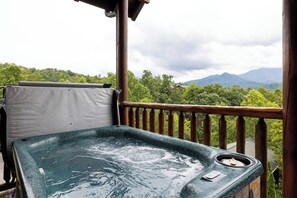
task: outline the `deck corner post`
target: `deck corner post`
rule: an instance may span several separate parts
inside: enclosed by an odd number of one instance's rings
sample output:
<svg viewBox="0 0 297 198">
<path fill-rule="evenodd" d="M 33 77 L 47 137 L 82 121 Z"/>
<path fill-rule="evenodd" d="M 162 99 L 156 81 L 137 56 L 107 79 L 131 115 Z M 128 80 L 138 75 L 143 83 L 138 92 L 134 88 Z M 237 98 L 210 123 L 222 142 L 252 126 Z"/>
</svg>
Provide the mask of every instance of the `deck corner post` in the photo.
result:
<svg viewBox="0 0 297 198">
<path fill-rule="evenodd" d="M 116 66 L 116 88 L 122 91 L 119 97 L 119 102 L 120 104 L 125 101 L 128 101 L 128 0 L 119 0 L 118 3 L 116 10 Z M 121 108 L 120 111 L 121 124 L 126 125 L 128 125 L 128 109 L 126 108 Z"/>
<path fill-rule="evenodd" d="M 296 103 L 297 99 L 297 5 L 295 0 L 283 0 L 283 185 L 283 197 L 289 198 L 290 197 L 295 197 L 296 193 L 297 179 L 297 124 L 296 120 L 297 116 L 297 107 Z"/>
</svg>

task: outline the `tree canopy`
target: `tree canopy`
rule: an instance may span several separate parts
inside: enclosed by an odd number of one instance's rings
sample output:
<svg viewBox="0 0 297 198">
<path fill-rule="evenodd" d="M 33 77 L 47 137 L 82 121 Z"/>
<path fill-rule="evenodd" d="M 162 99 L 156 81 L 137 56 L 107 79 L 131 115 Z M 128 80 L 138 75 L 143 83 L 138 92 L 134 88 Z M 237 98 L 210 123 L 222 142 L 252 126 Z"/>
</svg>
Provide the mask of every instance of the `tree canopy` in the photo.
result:
<svg viewBox="0 0 297 198">
<path fill-rule="evenodd" d="M 219 84 L 213 84 L 202 86 L 193 83 L 187 86 L 184 86 L 173 81 L 173 76 L 165 74 L 161 75 L 153 76 L 152 72 L 148 70 L 144 70 L 142 76 L 137 78 L 130 70 L 128 74 L 128 87 L 129 101 L 136 102 L 170 103 L 181 104 L 209 105 L 232 106 L 274 107 L 281 107 L 282 103 L 282 90 L 278 89 L 270 90 L 262 87 L 255 90 L 243 88 L 237 85 L 226 88 Z M 99 74 L 94 76 L 78 74 L 68 70 L 67 71 L 49 68 L 45 69 L 26 68 L 25 67 L 7 63 L 0 64 L 0 85 L 15 84 L 22 80 L 35 81 L 67 82 L 90 83 L 100 83 L 111 82 L 114 88 L 116 84 L 116 74 L 110 73 L 103 77 Z M 281 167 L 282 145 L 282 122 L 279 120 L 265 120 L 268 126 L 268 144 L 276 153 L 278 161 Z M 226 115 L 228 136 L 228 143 L 236 141 L 236 118 Z M 211 128 L 212 146 L 218 146 L 218 128 L 219 116 L 211 115 Z M 246 118 L 246 137 L 254 137 L 256 119 L 252 118 Z M 185 118 L 185 139 L 190 139 L 190 119 L 188 115 Z M 178 133 L 178 116 L 174 113 L 174 131 L 176 137 Z M 201 143 L 202 131 L 202 122 L 198 122 L 198 136 Z M 204 115 L 198 115 L 198 120 L 202 120 Z M 0 100 L 3 95 L 0 93 Z M 4 91 L 0 88 L 0 92 Z"/>
</svg>

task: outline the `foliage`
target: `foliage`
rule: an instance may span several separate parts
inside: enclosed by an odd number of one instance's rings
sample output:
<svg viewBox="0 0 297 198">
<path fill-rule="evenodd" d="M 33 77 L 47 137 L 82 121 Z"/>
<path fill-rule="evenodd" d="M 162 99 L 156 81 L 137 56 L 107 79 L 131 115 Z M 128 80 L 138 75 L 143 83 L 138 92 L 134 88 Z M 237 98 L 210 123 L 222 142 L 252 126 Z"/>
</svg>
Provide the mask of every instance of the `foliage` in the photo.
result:
<svg viewBox="0 0 297 198">
<path fill-rule="evenodd" d="M 142 84 L 141 84 L 140 80 L 136 78 L 132 72 L 129 72 L 128 75 L 129 91 L 128 89 L 129 101 L 136 102 L 150 102 L 152 99 L 152 97 L 148 88 Z"/>
<path fill-rule="evenodd" d="M 279 105 L 275 102 L 268 99 L 259 91 L 255 90 L 250 90 L 248 93 L 248 94 L 244 100 L 242 101 L 241 106 L 246 106 L 263 107 L 279 107 Z M 267 92 L 268 94 L 268 91 Z"/>
<path fill-rule="evenodd" d="M 0 81 L 1 85 L 8 84 L 14 84 L 21 80 L 21 68 L 17 66 L 14 64 L 1 64 L 0 67 Z"/>
<path fill-rule="evenodd" d="M 202 86 L 198 86 L 196 83 L 192 83 L 184 90 L 183 97 L 183 103 L 190 104 L 211 105 L 235 106 L 240 106 L 240 104 L 244 98 L 247 93 L 247 89 L 242 88 L 237 85 L 228 88 L 224 88 L 222 85 L 218 84 L 214 84 Z"/>
<path fill-rule="evenodd" d="M 142 75 L 139 79 L 131 72 L 128 73 L 128 87 L 129 101 L 140 102 L 172 103 L 179 104 L 211 105 L 230 106 L 276 107 L 281 107 L 282 103 L 282 90 L 278 88 L 274 90 L 269 90 L 262 87 L 255 90 L 246 89 L 236 85 L 226 88 L 219 84 L 200 86 L 194 83 L 184 87 L 178 84 L 173 81 L 173 76 L 164 74 L 155 76 L 148 70 L 144 70 Z M 41 81 L 64 82 L 97 83 L 111 82 L 113 87 L 116 87 L 116 75 L 113 73 L 109 73 L 104 77 L 97 75 L 93 76 L 78 74 L 68 70 L 67 71 L 49 68 L 40 70 L 33 68 L 28 68 L 7 63 L 0 64 L 0 85 L 11 84 L 17 84 L 19 80 Z M 282 121 L 278 120 L 271 120 L 265 119 L 268 131 L 268 145 L 276 154 L 280 166 L 281 168 L 282 150 Z M 211 146 L 218 146 L 218 130 L 220 116 L 215 115 L 210 115 L 211 121 Z M 226 116 L 227 128 L 227 139 L 229 143 L 236 141 L 236 117 Z M 246 137 L 255 137 L 255 124 L 258 120 L 254 118 L 245 118 L 246 132 Z M 198 134 L 199 142 L 202 142 L 202 131 L 204 114 L 197 115 L 198 123 Z M 190 115 L 185 114 L 185 139 L 190 139 Z M 174 113 L 174 136 L 178 138 L 178 114 Z M 165 124 L 165 134 L 169 127 Z M 158 125 L 156 120 L 156 126 Z"/>
<path fill-rule="evenodd" d="M 277 196 L 275 186 L 275 182 L 273 174 L 271 167 L 271 165 L 268 161 L 267 166 L 267 176 L 268 174 L 267 178 L 268 192 L 268 197 L 271 198 L 277 198 Z"/>
</svg>

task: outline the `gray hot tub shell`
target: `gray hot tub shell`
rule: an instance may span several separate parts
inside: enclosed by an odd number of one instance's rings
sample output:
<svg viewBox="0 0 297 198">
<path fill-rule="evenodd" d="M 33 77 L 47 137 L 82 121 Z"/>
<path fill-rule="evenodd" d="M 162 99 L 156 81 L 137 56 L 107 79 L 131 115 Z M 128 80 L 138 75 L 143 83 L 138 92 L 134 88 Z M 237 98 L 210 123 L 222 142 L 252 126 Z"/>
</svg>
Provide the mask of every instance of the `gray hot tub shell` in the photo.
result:
<svg viewBox="0 0 297 198">
<path fill-rule="evenodd" d="M 195 175 L 194 178 L 189 178 L 189 180 L 185 185 L 181 187 L 181 191 L 174 196 L 177 197 L 230 197 L 261 175 L 263 171 L 261 163 L 257 160 L 253 158 L 238 154 L 235 155 L 247 159 L 251 162 L 247 166 L 239 167 L 234 167 L 225 165 L 216 160 L 217 156 L 223 154 L 231 154 L 225 150 L 218 149 L 195 143 L 152 133 L 137 129 L 124 126 L 112 126 L 93 129 L 75 131 L 64 133 L 59 133 L 32 137 L 24 139 L 20 139 L 13 142 L 13 150 L 17 176 L 18 190 L 22 197 L 36 197 L 40 198 L 49 196 L 49 192 L 52 187 L 45 184 L 44 174 L 47 174 L 47 169 L 40 171 L 40 163 L 41 157 L 34 154 L 38 151 L 54 145 L 62 146 L 68 142 L 82 141 L 84 139 L 91 139 L 110 136 L 125 138 L 125 137 L 134 139 L 138 141 L 142 141 L 154 147 L 167 149 L 176 151 L 199 160 L 203 166 L 203 170 Z M 122 197 L 129 196 L 129 192 L 123 192 Z M 71 167 L 64 167 L 65 170 L 71 171 Z M 165 194 L 160 197 L 167 197 Z"/>
</svg>

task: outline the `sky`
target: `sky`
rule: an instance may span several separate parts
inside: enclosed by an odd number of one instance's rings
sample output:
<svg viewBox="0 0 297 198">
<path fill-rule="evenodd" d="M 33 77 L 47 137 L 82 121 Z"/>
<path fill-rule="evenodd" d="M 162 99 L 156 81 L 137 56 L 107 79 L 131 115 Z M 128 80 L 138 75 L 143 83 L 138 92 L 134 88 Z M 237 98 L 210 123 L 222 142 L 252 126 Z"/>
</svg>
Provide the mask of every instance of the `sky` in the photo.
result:
<svg viewBox="0 0 297 198">
<path fill-rule="evenodd" d="M 282 66 L 282 0 L 151 0 L 149 4 L 144 6 L 136 21 L 129 20 L 128 57 L 128 68 L 139 78 L 144 70 L 149 70 L 155 75 L 168 74 L 174 76 L 175 82 L 183 82 L 225 72 L 240 74 L 253 69 L 266 67 L 273 68 Z M 115 18 L 107 18 L 104 14 L 104 10 L 84 3 L 71 0 L 0 0 L 0 63 L 14 63 L 19 65 L 41 69 L 46 68 L 54 68 L 72 71 L 78 73 L 104 76 L 109 72 L 115 73 L 116 67 L 116 23 Z"/>
</svg>

